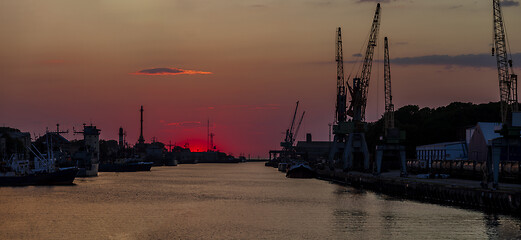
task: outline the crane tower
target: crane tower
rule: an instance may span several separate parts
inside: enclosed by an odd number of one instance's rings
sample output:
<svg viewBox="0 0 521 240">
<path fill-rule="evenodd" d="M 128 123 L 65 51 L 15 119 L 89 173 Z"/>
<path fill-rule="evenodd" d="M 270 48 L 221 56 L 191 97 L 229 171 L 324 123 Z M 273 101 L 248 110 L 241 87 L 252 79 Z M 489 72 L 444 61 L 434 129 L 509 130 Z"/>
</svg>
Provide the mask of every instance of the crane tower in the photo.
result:
<svg viewBox="0 0 521 240">
<path fill-rule="evenodd" d="M 382 170 L 383 160 L 386 160 L 388 168 L 394 168 L 392 159 L 399 159 L 401 174 L 401 176 L 407 176 L 406 163 L 405 146 L 400 145 L 400 141 L 404 139 L 405 134 L 395 127 L 394 122 L 394 106 L 392 102 L 391 81 L 390 62 L 388 42 L 388 38 L 384 37 L 384 82 L 385 102 L 384 125 L 384 135 L 382 138 L 382 143 L 376 146 L 376 174 L 380 174 Z"/>
<path fill-rule="evenodd" d="M 521 128 L 521 114 L 518 110 L 517 85 L 517 76 L 513 70 L 511 57 L 509 58 L 505 26 L 502 13 L 500 0 L 493 0 L 493 42 L 492 55 L 496 55 L 500 95 L 500 103 L 502 124 L 501 128 L 495 131 L 500 133 L 503 137 L 492 140 L 492 157 L 487 163 L 487 175 L 484 176 L 484 184 L 488 185 L 491 175 L 493 178 L 493 188 L 498 188 L 500 161 L 519 161 L 521 153 L 521 140 L 520 136 Z"/>
<path fill-rule="evenodd" d="M 333 127 L 334 138 L 329 156 L 329 164 L 331 168 L 336 167 L 341 164 L 344 171 L 354 169 L 369 170 L 369 155 L 367 145 L 365 138 L 366 125 L 365 121 L 365 111 L 371 72 L 374 49 L 376 45 L 380 22 L 380 4 L 377 5 L 371 28 L 371 30 L 360 75 L 354 78 L 351 86 L 344 78 L 343 67 L 342 44 L 340 27 L 337 33 L 336 53 L 337 69 L 337 88 L 336 119 L 336 123 Z M 345 88 L 346 84 L 351 98 L 349 108 L 346 110 L 346 94 Z M 345 115 L 351 116 L 352 120 L 346 121 Z"/>
</svg>

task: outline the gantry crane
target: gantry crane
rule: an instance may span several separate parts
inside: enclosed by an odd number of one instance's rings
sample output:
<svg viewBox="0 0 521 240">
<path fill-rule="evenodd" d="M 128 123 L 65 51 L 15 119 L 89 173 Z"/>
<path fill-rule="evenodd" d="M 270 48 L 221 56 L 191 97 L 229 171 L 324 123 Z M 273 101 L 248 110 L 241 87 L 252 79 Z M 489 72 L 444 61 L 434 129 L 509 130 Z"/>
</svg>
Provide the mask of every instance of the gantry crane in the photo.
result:
<svg viewBox="0 0 521 240">
<path fill-rule="evenodd" d="M 367 100 L 367 96 L 370 80 L 374 48 L 376 45 L 380 22 L 380 5 L 378 2 L 372 24 L 371 30 L 360 75 L 354 78 L 351 87 L 348 81 L 345 81 L 343 74 L 342 44 L 340 30 L 337 34 L 337 88 L 336 123 L 333 127 L 334 139 L 329 156 L 329 164 L 331 168 L 339 164 L 338 160 L 341 158 L 343 170 L 358 169 L 369 170 L 369 155 L 365 137 L 366 124 L 365 123 L 365 111 Z M 348 109 L 344 112 L 345 100 L 345 85 L 347 85 L 351 98 L 350 104 Z M 355 154 L 362 155 L 363 161 L 354 161 Z M 343 118 L 346 114 L 353 118 L 349 121 L 345 121 Z"/>
<path fill-rule="evenodd" d="M 520 136 L 521 126 L 521 114 L 518 110 L 517 85 L 517 75 L 513 72 L 512 60 L 507 51 L 507 45 L 506 32 L 501 8 L 501 4 L 499 0 L 493 0 L 493 34 L 494 46 L 492 49 L 492 55 L 496 54 L 500 95 L 500 100 L 502 126 L 498 132 L 503 136 L 492 141 L 492 155 L 491 162 L 487 162 L 487 171 L 488 175 L 484 178 L 488 187 L 489 177 L 493 175 L 493 187 L 496 188 L 498 187 L 500 161 L 521 160 L 516 158 L 515 155 L 519 155 L 521 147 L 521 140 Z"/>
<path fill-rule="evenodd" d="M 382 138 L 382 143 L 376 146 L 376 174 L 380 174 L 382 170 L 382 162 L 384 157 L 397 159 L 398 157 L 400 164 L 401 176 L 406 176 L 407 174 L 406 168 L 405 147 L 400 144 L 400 140 L 403 140 L 405 134 L 395 127 L 394 122 L 394 106 L 392 102 L 391 80 L 390 67 L 390 62 L 388 42 L 388 38 L 384 37 L 384 82 L 385 102 L 384 125 L 384 135 Z M 389 165 L 393 165 L 391 161 Z"/>
</svg>

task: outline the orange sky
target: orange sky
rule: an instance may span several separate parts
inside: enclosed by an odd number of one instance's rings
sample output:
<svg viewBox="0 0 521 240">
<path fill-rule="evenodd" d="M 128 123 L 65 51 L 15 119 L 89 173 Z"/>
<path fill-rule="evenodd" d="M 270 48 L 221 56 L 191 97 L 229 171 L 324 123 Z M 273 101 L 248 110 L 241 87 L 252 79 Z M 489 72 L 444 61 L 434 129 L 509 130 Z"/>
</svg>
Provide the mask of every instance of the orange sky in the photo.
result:
<svg viewBox="0 0 521 240">
<path fill-rule="evenodd" d="M 295 101 L 300 100 L 301 109 L 306 111 L 299 140 L 309 131 L 318 140 L 328 140 L 328 123 L 333 122 L 336 76 L 334 60 L 335 27 L 342 26 L 344 42 L 344 60 L 351 61 L 359 59 L 353 54 L 362 53 L 376 5 L 375 1 L 361 0 L 326 1 L 268 0 L 262 1 L 234 0 L 166 0 L 144 1 L 133 0 L 79 1 L 60 0 L 38 1 L 19 0 L 15 1 L 0 1 L 0 27 L 3 33 L 0 42 L 0 94 L 1 124 L 40 134 L 60 123 L 64 129 L 80 128 L 82 123 L 93 123 L 102 130 L 102 139 L 116 139 L 119 126 L 126 128 L 129 142 L 136 142 L 139 132 L 139 105 L 145 105 L 145 138 L 148 142 L 154 135 L 161 141 L 182 144 L 186 142 L 206 142 L 206 120 L 210 117 L 217 147 L 228 153 L 267 156 L 268 150 L 278 148 L 291 119 Z M 426 1 L 416 0 L 382 1 L 382 23 L 379 37 L 389 36 L 392 73 L 393 98 L 396 108 L 409 104 L 433 107 L 456 101 L 480 103 L 499 100 L 494 57 L 489 57 L 492 38 L 491 1 L 457 0 Z M 515 66 L 521 66 L 521 18 L 519 1 L 510 1 L 503 10 Z M 367 121 L 375 121 L 383 112 L 383 64 L 374 62 L 367 112 Z M 442 63 L 433 60 L 432 55 L 446 55 L 457 58 L 469 54 L 477 54 L 460 61 L 448 60 Z M 172 69 L 170 73 L 132 74 L 157 68 Z M 346 76 L 354 72 L 352 64 L 345 63 Z M 375 60 L 383 56 L 380 43 L 375 54 Z M 422 65 L 415 64 L 420 57 L 425 61 Z M 69 133 L 68 138 L 79 138 Z"/>
</svg>

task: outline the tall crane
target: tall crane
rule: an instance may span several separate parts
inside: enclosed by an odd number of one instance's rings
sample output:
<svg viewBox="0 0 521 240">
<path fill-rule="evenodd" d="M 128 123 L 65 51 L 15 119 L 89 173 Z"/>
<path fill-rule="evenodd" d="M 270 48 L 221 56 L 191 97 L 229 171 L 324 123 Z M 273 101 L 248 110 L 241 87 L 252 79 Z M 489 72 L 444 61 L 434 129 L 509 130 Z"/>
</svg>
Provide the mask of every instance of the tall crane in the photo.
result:
<svg viewBox="0 0 521 240">
<path fill-rule="evenodd" d="M 281 146 L 284 148 L 290 148 L 292 145 L 293 135 L 293 131 L 295 123 L 297 111 L 298 111 L 299 101 L 298 102 L 297 100 L 295 109 L 290 126 L 286 131 L 284 142 L 281 142 Z"/>
<path fill-rule="evenodd" d="M 376 10 L 374 16 L 368 43 L 361 72 L 359 76 L 353 79 L 353 83 L 351 87 L 348 81 L 344 80 L 341 32 L 339 27 L 337 31 L 336 51 L 337 71 L 337 86 L 336 123 L 333 127 L 334 139 L 331 146 L 328 160 L 330 168 L 338 167 L 340 158 L 342 163 L 342 167 L 344 171 L 351 169 L 358 169 L 369 170 L 369 154 L 365 137 L 365 110 L 374 50 L 376 44 L 380 22 L 380 4 L 377 4 Z M 350 105 L 346 112 L 346 92 L 345 90 L 346 84 L 351 97 Z M 355 153 L 361 153 L 357 154 L 363 156 L 363 167 L 359 160 L 355 165 Z M 352 117 L 352 120 L 346 122 L 346 115 Z"/>
<path fill-rule="evenodd" d="M 506 36 L 500 2 L 499 0 L 493 0 L 494 40 L 494 46 L 492 49 L 492 55 L 494 55 L 494 50 L 496 55 L 500 93 L 501 115 L 502 123 L 509 125 L 511 124 L 511 114 L 518 111 L 517 84 L 517 75 L 513 73 L 512 60 L 508 55 L 507 50 Z"/>
<path fill-rule="evenodd" d="M 513 71 L 511 55 L 510 59 L 507 50 L 507 45 L 506 32 L 502 13 L 500 0 L 493 0 L 493 34 L 494 46 L 492 49 L 492 55 L 496 55 L 499 85 L 502 127 L 498 132 L 503 136 L 492 140 L 491 157 L 487 162 L 487 169 L 483 184 L 487 186 L 492 175 L 493 179 L 493 188 L 498 188 L 500 161 L 520 161 L 517 153 L 521 147 L 521 140 L 520 136 L 521 126 L 519 122 L 521 118 L 521 114 L 518 110 L 517 85 L 517 76 Z"/>
<path fill-rule="evenodd" d="M 390 67 L 390 63 L 388 43 L 388 39 L 386 36 L 384 39 L 384 82 L 385 102 L 384 125 L 384 130 L 386 133 L 388 129 L 394 128 L 394 106 L 392 102 L 391 81 Z"/>
<path fill-rule="evenodd" d="M 399 144 L 405 137 L 405 133 L 400 132 L 400 130 L 394 126 L 394 106 L 392 102 L 391 82 L 390 63 L 388 38 L 386 36 L 384 39 L 384 82 L 385 102 L 384 125 L 384 135 L 380 144 L 376 146 L 376 174 L 380 174 L 383 167 L 386 171 L 383 162 L 384 159 L 388 169 L 392 169 L 396 168 L 398 164 L 394 164 L 396 163 L 394 159 L 399 159 L 401 176 L 407 176 L 406 163 L 405 147 Z"/>
<path fill-rule="evenodd" d="M 365 120 L 365 110 L 367 102 L 367 95 L 369 87 L 372 66 L 372 62 L 374 53 L 374 47 L 376 46 L 377 38 L 379 30 L 380 22 L 380 4 L 378 3 L 376 9 L 366 50 L 361 73 L 358 77 L 353 78 L 353 86 L 348 86 L 350 93 L 352 99 L 347 114 L 352 117 L 354 122 L 360 122 Z"/>
<path fill-rule="evenodd" d="M 340 26 L 337 30 L 336 52 L 337 72 L 337 96 L 335 116 L 335 122 L 346 122 L 346 89 L 344 76 L 343 59 L 342 41 L 341 30 Z"/>
<path fill-rule="evenodd" d="M 283 151 L 286 152 L 286 155 L 292 154 L 293 150 L 293 145 L 301 125 L 303 117 L 304 117 L 305 111 L 303 113 L 301 117 L 297 126 L 296 125 L 295 123 L 297 115 L 299 104 L 299 100 L 298 102 L 297 100 L 295 109 L 290 126 L 286 131 L 286 133 L 284 141 L 279 144 L 283 147 Z M 296 131 L 295 129 L 296 126 Z"/>
</svg>

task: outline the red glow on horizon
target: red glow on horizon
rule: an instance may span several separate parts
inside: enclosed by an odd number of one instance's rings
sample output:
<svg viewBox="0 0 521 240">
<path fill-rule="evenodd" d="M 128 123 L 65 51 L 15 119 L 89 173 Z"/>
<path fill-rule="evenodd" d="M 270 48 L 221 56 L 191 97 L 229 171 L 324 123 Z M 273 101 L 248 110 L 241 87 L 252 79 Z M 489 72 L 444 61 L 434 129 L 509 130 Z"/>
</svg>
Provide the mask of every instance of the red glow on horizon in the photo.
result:
<svg viewBox="0 0 521 240">
<path fill-rule="evenodd" d="M 206 152 L 207 150 L 207 144 L 206 140 L 198 139 L 188 139 L 184 141 L 181 142 L 184 143 L 180 145 L 180 146 L 189 148 L 191 152 Z"/>
</svg>

